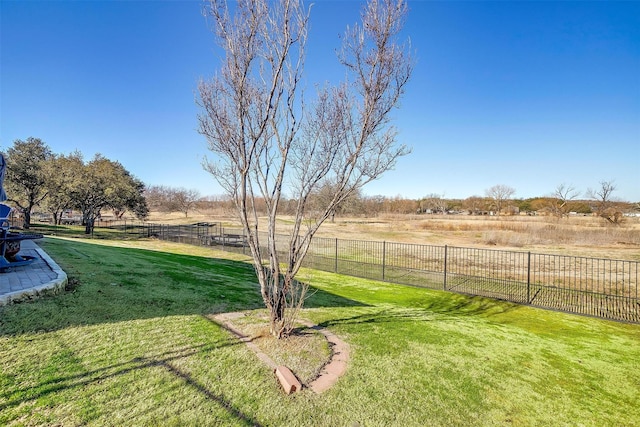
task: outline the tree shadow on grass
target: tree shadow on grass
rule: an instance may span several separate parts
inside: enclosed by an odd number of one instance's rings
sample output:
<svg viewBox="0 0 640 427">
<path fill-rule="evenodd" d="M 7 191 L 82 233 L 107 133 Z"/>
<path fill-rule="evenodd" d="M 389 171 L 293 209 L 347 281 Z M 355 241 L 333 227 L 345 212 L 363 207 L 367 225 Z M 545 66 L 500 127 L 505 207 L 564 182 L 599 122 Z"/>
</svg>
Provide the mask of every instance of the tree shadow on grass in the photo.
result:
<svg viewBox="0 0 640 427">
<path fill-rule="evenodd" d="M 400 306 L 393 308 L 384 307 L 351 316 L 328 320 L 318 325 L 324 327 L 330 327 L 336 325 L 342 325 L 376 323 L 423 322 L 439 321 L 473 317 L 489 319 L 496 316 L 521 309 L 523 306 L 510 302 L 469 295 L 449 293 L 442 291 L 430 291 L 430 297 L 410 306 Z"/>
<path fill-rule="evenodd" d="M 0 307 L 0 336 L 42 331 L 52 331 L 74 326 L 82 326 L 181 315 L 198 315 L 264 308 L 253 267 L 247 262 L 201 256 L 177 254 L 144 249 L 108 246 L 71 240 L 47 239 L 40 245 L 68 275 L 69 285 L 64 293 L 40 298 L 27 302 Z M 363 305 L 356 301 L 314 288 L 314 294 L 308 303 L 314 307 L 347 307 Z"/>
<path fill-rule="evenodd" d="M 137 357 L 125 362 L 118 363 L 77 374 L 67 375 L 61 375 L 24 388 L 9 388 L 0 392 L 0 400 L 5 401 L 0 404 L 0 412 L 29 402 L 33 402 L 64 390 L 71 389 L 79 389 L 140 370 L 159 367 L 163 368 L 172 375 L 182 380 L 190 387 L 209 400 L 215 402 L 236 419 L 246 425 L 261 426 L 251 415 L 244 413 L 222 394 L 214 392 L 201 383 L 189 373 L 181 369 L 174 363 L 202 352 L 211 352 L 226 347 L 243 344 L 238 340 L 228 340 L 218 345 L 200 345 L 147 357 Z"/>
</svg>

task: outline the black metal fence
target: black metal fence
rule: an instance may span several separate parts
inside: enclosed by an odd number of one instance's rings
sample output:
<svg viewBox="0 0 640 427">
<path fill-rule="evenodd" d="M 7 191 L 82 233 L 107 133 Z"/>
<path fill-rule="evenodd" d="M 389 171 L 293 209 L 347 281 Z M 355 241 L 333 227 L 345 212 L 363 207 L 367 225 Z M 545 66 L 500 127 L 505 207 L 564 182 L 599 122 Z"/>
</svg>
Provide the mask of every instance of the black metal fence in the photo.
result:
<svg viewBox="0 0 640 427">
<path fill-rule="evenodd" d="M 639 262 L 510 251 L 444 246 L 417 245 L 386 242 L 350 241 L 335 239 L 316 239 L 306 258 L 306 265 L 313 268 L 354 276 L 500 299 L 517 303 L 622 321 L 640 322 Z"/>
<path fill-rule="evenodd" d="M 522 304 L 621 321 L 640 323 L 640 261 L 604 259 L 461 247 L 423 245 L 388 242 L 347 240 L 315 237 L 305 259 L 304 265 L 310 268 L 358 277 L 500 299 Z M 115 224 L 110 227 L 119 227 L 125 232 L 177 242 L 214 247 L 227 251 L 250 254 L 246 238 L 240 229 L 223 228 L 218 223 L 202 223 L 191 225 Z M 289 237 L 282 234 L 275 243 L 282 255 L 286 255 Z M 261 241 L 266 241 L 266 234 Z"/>
</svg>

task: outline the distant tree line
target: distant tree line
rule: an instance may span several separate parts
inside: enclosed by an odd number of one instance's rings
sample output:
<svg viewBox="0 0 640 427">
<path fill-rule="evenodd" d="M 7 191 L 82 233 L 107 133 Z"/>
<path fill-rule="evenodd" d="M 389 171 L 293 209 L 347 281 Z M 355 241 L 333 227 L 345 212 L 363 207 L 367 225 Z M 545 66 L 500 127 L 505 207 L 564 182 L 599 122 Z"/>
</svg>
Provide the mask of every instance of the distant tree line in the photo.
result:
<svg viewBox="0 0 640 427">
<path fill-rule="evenodd" d="M 51 214 L 55 224 L 60 224 L 64 213 L 73 210 L 81 213 L 81 220 L 87 233 L 91 232 L 95 220 L 108 211 L 118 220 L 128 213 L 144 221 L 150 212 L 181 212 L 187 218 L 190 212 L 216 209 L 231 214 L 235 211 L 233 201 L 226 196 L 201 196 L 197 190 L 164 186 L 146 186 L 119 163 L 97 154 L 88 162 L 78 150 L 68 155 L 56 154 L 40 139 L 31 137 L 24 140 L 16 140 L 13 145 L 3 153 L 7 162 L 7 172 L 4 185 L 9 201 L 22 215 L 24 228 L 30 228 L 32 213 L 36 207 Z M 597 215 L 612 224 L 620 224 L 625 213 L 640 213 L 640 202 L 632 203 L 615 199 L 616 184 L 610 180 L 600 182 L 599 187 L 580 192 L 570 185 L 560 184 L 546 196 L 522 199 L 514 198 L 515 189 L 501 184 L 488 188 L 483 196 L 474 195 L 464 199 L 449 199 L 442 195 L 431 193 L 419 199 L 409 199 L 401 196 L 363 195 L 359 189 L 337 204 L 329 216 L 332 221 L 335 216 L 364 216 L 373 217 L 383 214 L 455 214 L 488 215 L 541 214 L 562 217 L 572 214 Z M 333 193 L 329 183 L 310 194 L 306 214 L 310 218 L 319 213 L 327 198 Z M 293 215 L 297 208 L 297 199 L 283 197 L 278 209 L 279 215 Z M 267 203 L 257 197 L 254 202 L 258 213 L 267 214 Z"/>
<path fill-rule="evenodd" d="M 418 199 L 411 199 L 401 196 L 363 195 L 359 190 L 337 205 L 330 218 L 337 216 L 362 216 L 373 217 L 383 214 L 456 214 L 479 215 L 551 215 L 559 217 L 565 217 L 571 214 L 586 215 L 596 215 L 613 224 L 619 223 L 625 213 L 640 213 L 640 203 L 632 203 L 615 199 L 612 195 L 615 190 L 614 181 L 602 181 L 597 189 L 589 189 L 582 194 L 569 185 L 561 184 L 546 196 L 530 198 L 514 198 L 515 189 L 502 185 L 497 185 L 487 189 L 484 196 L 471 196 L 465 199 L 447 198 L 443 195 L 432 193 Z M 161 212 L 181 212 L 186 215 L 193 210 L 207 211 L 219 210 L 231 215 L 234 211 L 233 201 L 225 196 L 200 197 L 198 191 L 160 186 L 150 186 L 145 193 L 150 210 Z M 322 188 L 310 195 L 307 216 L 314 217 L 316 206 L 323 206 L 323 199 L 332 193 L 330 189 Z M 278 215 L 293 215 L 297 206 L 297 200 L 284 196 L 278 208 Z M 254 201 L 258 214 L 267 215 L 267 203 L 257 196 Z"/>
<path fill-rule="evenodd" d="M 399 195 L 391 197 L 379 195 L 367 196 L 357 192 L 337 206 L 332 216 L 363 216 L 374 217 L 381 214 L 456 214 L 479 215 L 549 215 L 564 217 L 574 214 L 583 215 L 596 215 L 613 224 L 621 223 L 624 213 L 640 213 L 640 203 L 631 203 L 617 199 L 612 195 L 616 188 L 613 181 L 601 181 L 597 189 L 589 189 L 580 194 L 573 186 L 564 184 L 558 185 L 549 195 L 531 198 L 514 198 L 515 189 L 505 185 L 497 185 L 487 189 L 484 196 L 471 196 L 465 199 L 447 198 L 443 195 L 432 193 L 418 199 L 409 199 Z M 223 197 L 200 199 L 197 203 L 199 209 L 221 208 L 233 212 L 233 202 Z M 332 192 L 328 189 L 321 189 L 310 196 L 309 211 L 306 215 L 313 216 L 313 206 L 322 204 L 323 197 Z M 289 215 L 293 213 L 298 201 L 284 197 L 278 209 L 278 214 Z M 258 212 L 267 215 L 267 205 L 259 198 L 255 198 Z"/>
<path fill-rule="evenodd" d="M 417 201 L 417 213 L 425 213 L 443 214 L 452 213 L 465 213 L 473 215 L 497 215 L 532 214 L 553 215 L 559 217 L 564 217 L 571 214 L 596 215 L 613 224 L 619 224 L 625 213 L 634 213 L 640 212 L 640 203 L 631 203 L 617 199 L 612 195 L 616 189 L 615 182 L 602 180 L 596 189 L 588 189 L 583 195 L 572 186 L 565 184 L 559 184 L 549 196 L 521 199 L 514 198 L 515 189 L 505 185 L 496 185 L 485 190 L 485 196 L 472 196 L 465 199 L 445 199 L 443 195 L 431 194 Z"/>
<path fill-rule="evenodd" d="M 116 218 L 120 218 L 128 211 L 140 219 L 145 219 L 148 214 L 148 208 L 144 193 L 145 185 L 128 171 L 119 162 L 108 159 L 100 154 L 96 154 L 90 161 L 85 161 L 81 153 L 76 151 L 68 155 L 55 154 L 41 139 L 30 137 L 25 140 L 18 140 L 4 153 L 7 164 L 6 178 L 4 184 L 9 200 L 22 215 L 24 228 L 28 229 L 31 224 L 31 216 L 35 207 L 50 213 L 55 224 L 60 224 L 64 212 L 75 210 L 81 212 L 82 220 L 86 234 L 91 233 L 95 221 L 106 210 L 110 210 Z"/>
<path fill-rule="evenodd" d="M 598 215 L 610 223 L 619 223 L 624 213 L 640 213 L 640 204 L 622 201 L 612 198 L 610 192 L 606 193 L 601 190 L 588 190 L 581 198 L 579 193 L 574 192 L 566 193 L 566 186 L 558 186 L 559 195 L 554 193 L 547 196 L 530 198 L 513 198 L 513 193 L 486 191 L 484 196 L 471 196 L 465 199 L 447 198 L 443 195 L 432 193 L 418 199 L 410 199 L 399 195 L 390 197 L 381 195 L 369 196 L 358 193 L 338 206 L 333 216 L 360 216 L 373 217 L 386 214 L 453 214 L 505 216 L 510 215 L 549 215 L 564 217 L 574 214 L 581 215 Z M 194 204 L 200 211 L 217 209 L 233 213 L 233 201 L 223 196 L 201 198 Z M 298 201 L 284 197 L 278 210 L 279 215 L 291 215 Z M 263 200 L 256 198 L 255 202 L 259 213 L 267 215 L 267 207 Z M 314 195 L 310 205 L 321 204 L 322 192 Z M 600 183 L 606 189 L 610 188 L 611 182 Z M 308 215 L 314 215 L 311 210 Z"/>
<path fill-rule="evenodd" d="M 197 190 L 191 189 L 187 189 L 183 187 L 175 188 L 167 186 L 149 186 L 144 193 L 148 205 L 150 210 L 165 213 L 178 212 L 183 213 L 186 218 L 191 211 L 197 210 L 198 206 L 202 205 L 206 202 Z"/>
</svg>

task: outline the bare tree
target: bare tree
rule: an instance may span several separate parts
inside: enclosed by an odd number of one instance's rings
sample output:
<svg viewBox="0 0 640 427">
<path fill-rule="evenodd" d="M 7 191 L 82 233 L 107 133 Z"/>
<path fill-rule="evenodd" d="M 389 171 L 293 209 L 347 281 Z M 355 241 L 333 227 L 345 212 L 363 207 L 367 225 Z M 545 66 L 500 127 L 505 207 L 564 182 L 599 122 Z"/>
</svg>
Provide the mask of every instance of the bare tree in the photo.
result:
<svg viewBox="0 0 640 427">
<path fill-rule="evenodd" d="M 171 197 L 172 189 L 166 186 L 160 185 L 155 185 L 151 186 L 146 186 L 144 193 L 145 198 L 149 209 L 156 211 L 163 212 L 171 212 L 172 207 L 170 203 Z"/>
<path fill-rule="evenodd" d="M 176 188 L 165 186 L 151 186 L 145 189 L 144 196 L 150 209 L 162 212 L 179 212 L 184 214 L 188 218 L 188 213 L 196 209 L 201 197 L 200 193 L 194 189 L 189 189 L 182 187 Z"/>
<path fill-rule="evenodd" d="M 613 180 L 607 181 L 602 180 L 598 189 L 588 189 L 586 195 L 586 196 L 594 201 L 595 205 L 592 209 L 596 214 L 607 221 L 612 224 L 618 225 L 622 222 L 623 218 L 621 210 L 617 208 L 616 203 L 612 196 L 613 192 L 617 189 Z"/>
<path fill-rule="evenodd" d="M 408 8 L 403 0 L 371 0 L 362 11 L 362 24 L 347 29 L 338 58 L 347 71 L 349 79 L 339 86 L 318 88 L 317 100 L 306 106 L 301 89 L 309 13 L 300 0 L 239 0 L 233 18 L 225 0 L 211 0 L 205 12 L 212 19 L 217 42 L 226 54 L 218 74 L 209 81 L 199 83 L 199 132 L 207 138 L 209 149 L 216 157 L 203 164 L 233 199 L 250 247 L 264 302 L 270 313 L 272 334 L 278 338 L 286 334 L 285 307 L 299 301 L 294 281 L 313 237 L 322 223 L 353 193 L 394 166 L 398 157 L 409 153 L 406 147 L 396 145 L 396 132 L 389 122 L 389 113 L 397 104 L 412 71 L 412 62 L 404 47 L 395 43 Z M 276 217 L 284 189 L 296 201 L 293 225 L 289 231 L 285 252 L 278 252 L 276 245 Z M 309 209 L 310 196 L 328 183 L 335 190 L 322 209 Z M 267 206 L 266 236 L 258 233 L 258 214 L 255 201 L 260 198 Z"/>
<path fill-rule="evenodd" d="M 334 184 L 328 182 L 309 195 L 307 210 L 308 215 L 317 214 L 322 214 L 324 210 L 336 193 L 336 188 Z M 355 191 L 335 206 L 329 217 L 331 222 L 334 222 L 336 214 L 356 214 L 362 212 L 362 205 L 361 201 L 362 197 L 360 189 L 356 189 Z M 290 213 L 295 214 L 297 202 L 295 200 Z"/>
<path fill-rule="evenodd" d="M 171 205 L 173 206 L 173 210 L 176 210 L 184 214 L 186 219 L 188 217 L 188 213 L 196 208 L 197 203 L 201 196 L 197 190 L 193 189 L 188 189 L 181 187 L 173 190 L 171 198 Z"/>
<path fill-rule="evenodd" d="M 363 196 L 362 200 L 362 204 L 363 214 L 367 217 L 376 217 L 384 210 L 385 197 L 381 195 L 376 195 L 372 196 Z"/>
<path fill-rule="evenodd" d="M 491 199 L 493 207 L 495 207 L 498 215 L 500 215 L 505 206 L 505 204 L 515 193 L 515 189 L 509 186 L 500 184 L 499 185 L 495 185 L 485 191 L 487 197 Z"/>
<path fill-rule="evenodd" d="M 487 200 L 479 196 L 471 196 L 463 201 L 463 207 L 468 210 L 470 214 L 474 215 L 478 215 L 483 213 L 486 209 L 487 204 Z"/>
<path fill-rule="evenodd" d="M 558 185 L 554 191 L 552 198 L 549 199 L 549 203 L 548 207 L 552 214 L 560 217 L 568 215 L 569 202 L 575 199 L 579 196 L 579 192 L 572 185 L 568 185 L 563 183 L 563 184 Z"/>
<path fill-rule="evenodd" d="M 448 200 L 444 199 L 444 195 L 440 195 L 435 193 L 433 193 L 426 196 L 419 201 L 420 211 L 424 213 L 439 213 L 443 214 L 447 212 L 448 208 Z"/>
</svg>

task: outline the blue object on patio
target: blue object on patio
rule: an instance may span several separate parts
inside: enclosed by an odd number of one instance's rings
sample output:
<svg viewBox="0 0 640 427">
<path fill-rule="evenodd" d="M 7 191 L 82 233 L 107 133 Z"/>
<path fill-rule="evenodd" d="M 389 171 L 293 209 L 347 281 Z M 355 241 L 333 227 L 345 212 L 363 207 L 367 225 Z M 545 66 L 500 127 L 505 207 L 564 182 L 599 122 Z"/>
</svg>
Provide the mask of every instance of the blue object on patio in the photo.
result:
<svg viewBox="0 0 640 427">
<path fill-rule="evenodd" d="M 33 257 L 19 255 L 21 241 L 29 239 L 38 239 L 44 237 L 40 234 L 27 234 L 10 232 L 9 216 L 11 211 L 11 207 L 0 203 L 0 272 L 4 272 L 8 268 L 26 265 L 34 261 Z M 2 153 L 0 153 L 0 202 L 7 200 L 7 196 L 4 190 L 3 186 L 6 170 L 6 162 Z"/>
<path fill-rule="evenodd" d="M 10 232 L 10 225 L 8 219 L 11 209 L 8 205 L 0 204 L 0 272 L 4 272 L 7 268 L 27 265 L 34 261 L 34 258 L 29 256 L 22 256 L 17 253 L 20 251 L 20 241 L 30 239 L 38 239 L 44 237 L 40 234 L 27 234 Z"/>
</svg>

